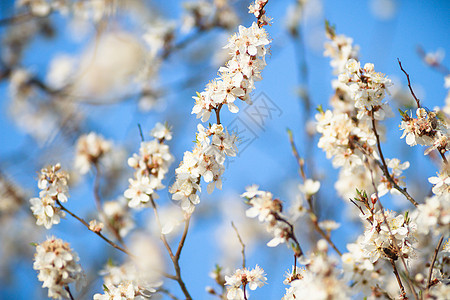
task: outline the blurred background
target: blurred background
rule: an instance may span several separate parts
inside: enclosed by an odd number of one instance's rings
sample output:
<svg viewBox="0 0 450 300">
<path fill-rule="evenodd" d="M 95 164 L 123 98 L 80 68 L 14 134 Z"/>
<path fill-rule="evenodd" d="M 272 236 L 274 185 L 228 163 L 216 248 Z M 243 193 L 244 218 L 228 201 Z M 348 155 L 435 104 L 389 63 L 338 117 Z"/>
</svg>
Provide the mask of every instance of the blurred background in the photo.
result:
<svg viewBox="0 0 450 300">
<path fill-rule="evenodd" d="M 174 170 L 181 160 L 184 152 L 192 149 L 198 120 L 190 113 L 194 103 L 192 97 L 217 75 L 217 69 L 227 61 L 227 53 L 223 48 L 239 25 L 250 26 L 255 17 L 247 13 L 250 0 L 180 1 L 94 0 L 88 1 L 26 0 L 4 1 L 0 2 L 0 261 L 0 299 L 46 299 L 47 290 L 42 289 L 32 265 L 35 248 L 30 243 L 39 243 L 52 234 L 67 241 L 80 257 L 80 262 L 90 281 L 85 290 L 73 293 L 77 299 L 91 299 L 93 294 L 102 292 L 102 278 L 98 274 L 109 258 L 120 265 L 125 257 L 68 216 L 49 231 L 38 227 L 29 207 L 29 198 L 38 196 L 37 177 L 41 167 L 59 162 L 71 175 L 70 198 L 66 206 L 88 220 L 96 218 L 93 190 L 95 173 L 81 175 L 73 168 L 76 141 L 81 135 L 94 131 L 113 143 L 113 155 L 102 164 L 101 193 L 103 201 L 118 199 L 127 187 L 133 171 L 127 164 L 127 158 L 138 152 L 141 139 L 138 128 L 139 123 L 147 141 L 149 132 L 157 122 L 167 122 L 173 129 L 173 139 L 167 143 L 176 159 L 163 183 L 168 187 L 174 180 Z M 444 86 L 444 76 L 450 63 L 445 54 L 449 49 L 450 1 L 413 1 L 379 0 L 357 1 L 284 0 L 269 2 L 265 9 L 274 22 L 266 28 L 272 40 L 270 55 L 266 57 L 267 65 L 253 94 L 254 108 L 241 103 L 238 115 L 223 111 L 221 120 L 230 130 L 243 132 L 238 144 L 239 155 L 226 163 L 222 189 L 208 195 L 205 188 L 193 218 L 181 259 L 182 275 L 194 299 L 214 299 L 204 291 L 207 285 L 218 289 L 209 273 L 219 264 L 232 270 L 241 266 L 240 245 L 230 222 L 235 224 L 247 247 L 248 267 L 259 265 L 266 271 L 269 284 L 251 293 L 252 299 L 280 299 L 284 293 L 283 276 L 293 262 L 291 250 L 283 245 L 271 249 L 265 245 L 271 238 L 257 221 L 245 217 L 245 205 L 239 196 L 250 184 L 257 184 L 283 201 L 286 214 L 295 209 L 299 197 L 297 164 L 292 154 L 286 129 L 291 128 L 301 156 L 306 158 L 307 174 L 322 182 L 316 201 L 316 211 L 321 220 L 329 219 L 341 223 L 341 227 L 333 232 L 332 238 L 341 250 L 362 231 L 348 213 L 349 199 L 341 199 L 334 188 L 337 172 L 317 144 L 318 137 L 308 135 L 313 125 L 315 110 L 321 104 L 325 110 L 332 93 L 331 80 L 335 78 L 328 58 L 324 57 L 325 19 L 335 26 L 337 33 L 351 37 L 360 48 L 360 63 L 373 62 L 376 71 L 384 73 L 395 82 L 389 97 L 395 116 L 384 122 L 388 132 L 383 147 L 386 156 L 412 162 L 405 174 L 408 191 L 419 200 L 432 188 L 427 181 L 438 169 L 432 157 L 425 157 L 420 146 L 410 148 L 401 138 L 399 108 L 408 110 L 413 102 L 406 85 L 406 78 L 398 66 L 397 57 L 410 75 L 414 91 L 428 109 L 444 105 L 448 91 Z M 172 268 L 157 235 L 151 210 L 132 211 L 135 227 L 124 239 L 128 245 L 136 235 L 146 236 L 161 250 L 148 255 L 161 255 L 171 273 Z M 309 249 L 317 239 L 306 219 L 298 218 L 294 224 L 304 249 Z M 166 189 L 159 191 L 158 205 L 169 215 L 174 206 Z M 385 200 L 386 207 L 406 209 L 410 205 L 404 198 L 389 196 Z M 179 287 L 166 279 L 163 286 L 182 299 Z M 171 235 L 171 244 L 178 245 L 180 228 Z"/>
</svg>

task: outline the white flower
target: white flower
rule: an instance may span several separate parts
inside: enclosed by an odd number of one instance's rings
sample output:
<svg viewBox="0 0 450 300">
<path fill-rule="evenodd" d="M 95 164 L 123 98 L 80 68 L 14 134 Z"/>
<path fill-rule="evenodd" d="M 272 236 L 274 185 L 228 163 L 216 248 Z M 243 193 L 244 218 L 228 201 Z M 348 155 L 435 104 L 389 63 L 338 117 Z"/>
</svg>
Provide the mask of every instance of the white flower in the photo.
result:
<svg viewBox="0 0 450 300">
<path fill-rule="evenodd" d="M 364 256 L 369 259 L 371 263 L 375 263 L 380 257 L 390 259 L 385 249 L 393 249 L 392 252 L 394 252 L 396 257 L 402 256 L 406 258 L 411 257 L 413 251 L 412 246 L 416 241 L 415 236 L 417 229 L 417 225 L 409 219 L 405 219 L 402 214 L 396 216 L 395 212 L 385 210 L 384 215 L 379 211 L 374 214 L 372 224 L 366 227 L 364 234 L 364 238 L 361 242 L 361 247 L 364 252 Z M 393 245 L 394 239 L 397 245 Z M 390 238 L 392 233 L 392 235 L 395 239 Z"/>
<path fill-rule="evenodd" d="M 331 41 L 325 43 L 324 48 L 325 48 L 324 55 L 331 57 L 330 65 L 333 67 L 333 74 L 339 74 L 345 72 L 345 67 L 349 59 L 353 58 L 354 60 L 358 55 L 359 47 L 353 45 L 353 39 L 342 35 L 335 35 L 337 34 L 330 35 L 328 31 L 327 34 Z"/>
<path fill-rule="evenodd" d="M 304 183 L 305 184 L 300 184 L 299 187 L 300 191 L 306 195 L 307 197 L 315 194 L 319 191 L 320 187 L 320 183 L 319 181 L 315 181 L 311 179 L 306 179 Z"/>
<path fill-rule="evenodd" d="M 269 192 L 264 192 L 260 193 L 249 200 L 249 204 L 252 206 L 245 212 L 247 217 L 253 218 L 258 216 L 259 222 L 269 222 L 274 219 L 272 213 L 278 213 L 281 211 L 279 203 L 273 200 L 273 195 Z M 243 194 L 247 194 L 248 196 L 248 192 Z"/>
<path fill-rule="evenodd" d="M 404 115 L 400 127 L 403 131 L 401 138 L 406 137 L 406 143 L 411 146 L 418 144 L 428 146 L 432 147 L 426 152 L 427 154 L 432 150 L 437 148 L 446 149 L 448 141 L 447 125 L 443 124 L 437 117 L 436 112 L 429 112 L 423 108 L 417 108 L 416 113 L 417 119 Z"/>
<path fill-rule="evenodd" d="M 327 231 L 325 232 L 330 232 L 339 228 L 340 226 L 341 225 L 333 220 L 325 220 L 318 223 L 318 224 L 321 229 Z"/>
<path fill-rule="evenodd" d="M 286 243 L 288 240 L 290 236 L 289 235 L 289 230 L 288 226 L 284 223 L 280 222 L 276 222 L 276 226 L 270 227 L 268 228 L 272 233 L 275 237 L 267 243 L 268 248 L 269 247 L 275 247 L 279 245 L 279 244 Z"/>
<path fill-rule="evenodd" d="M 38 186 L 41 190 L 39 194 L 39 198 L 34 198 L 30 199 L 31 209 L 37 219 L 36 224 L 39 225 L 44 225 L 46 229 L 50 229 L 53 224 L 57 224 L 60 222 L 60 218 L 65 216 L 65 213 L 60 208 L 56 206 L 57 201 L 63 202 L 67 202 L 68 198 L 68 175 L 65 171 L 60 171 L 61 167 L 59 163 L 55 165 L 46 167 L 42 169 L 39 177 Z"/>
<path fill-rule="evenodd" d="M 360 69 L 360 62 L 354 59 L 349 59 L 346 64 L 345 68 L 351 73 L 357 73 Z"/>
<path fill-rule="evenodd" d="M 77 142 L 75 159 L 74 166 L 81 174 L 86 174 L 90 169 L 92 165 L 97 163 L 103 156 L 111 151 L 111 142 L 106 140 L 101 136 L 93 132 L 89 133 L 90 134 L 80 136 Z"/>
<path fill-rule="evenodd" d="M 93 231 L 98 233 L 99 232 L 103 229 L 104 225 L 103 223 L 99 222 L 96 220 L 91 220 L 89 223 L 89 230 Z"/>
<path fill-rule="evenodd" d="M 389 168 L 391 168 L 394 175 L 397 176 L 401 175 L 402 171 L 407 169 L 410 165 L 411 164 L 407 161 L 401 164 L 400 165 L 400 160 L 396 158 L 392 159 L 386 159 L 387 164 Z"/>
<path fill-rule="evenodd" d="M 130 199 L 129 204 L 128 202 L 129 207 L 136 208 L 143 204 L 146 204 L 150 199 L 150 195 L 152 195 L 154 191 L 150 181 L 149 177 L 140 177 L 135 180 L 130 178 L 129 181 L 130 185 L 128 189 L 124 193 L 125 198 Z"/>
<path fill-rule="evenodd" d="M 30 199 L 31 209 L 37 220 L 36 223 L 38 226 L 43 225 L 46 229 L 50 229 L 53 224 L 60 224 L 60 217 L 65 217 L 65 213 L 59 208 L 55 206 L 55 202 L 52 197 L 48 195 L 44 195 L 43 197 Z"/>
<path fill-rule="evenodd" d="M 254 269 L 250 270 L 246 268 L 242 269 L 237 269 L 232 276 L 225 276 L 225 285 L 229 286 L 227 294 L 227 299 L 232 300 L 237 300 L 244 299 L 244 289 L 248 286 L 251 290 L 255 290 L 257 287 L 261 287 L 265 284 L 267 279 L 264 275 L 264 270 L 257 265 L 256 265 Z"/>
<path fill-rule="evenodd" d="M 77 262 L 79 259 L 77 254 L 71 250 L 69 244 L 59 239 L 51 237 L 41 244 L 37 245 L 33 268 L 39 272 L 38 279 L 43 282 L 43 287 L 48 289 L 48 296 L 52 298 L 69 298 L 69 294 L 65 289 L 65 287 L 72 283 L 76 283 L 78 288 L 85 284 L 85 277 L 80 265 Z"/>
<path fill-rule="evenodd" d="M 392 85 L 391 80 L 384 76 L 384 74 L 374 72 L 374 68 L 373 64 L 366 64 L 363 70 L 361 69 L 359 61 L 353 59 L 349 59 L 345 66 L 346 75 L 339 77 L 340 81 L 345 84 L 350 88 L 350 93 L 352 98 L 355 102 L 355 106 L 356 108 L 369 111 L 376 110 L 383 106 L 382 100 L 383 100 L 386 92 L 386 88 Z M 383 115 L 379 115 L 380 118 Z"/>
<path fill-rule="evenodd" d="M 118 299 L 123 300 L 144 300 L 145 298 L 139 294 L 139 288 L 132 283 L 134 282 L 122 282 L 117 286 L 107 286 L 107 289 L 105 289 L 104 294 L 95 294 L 93 297 L 94 300 L 114 300 Z"/>
<path fill-rule="evenodd" d="M 427 234 L 431 231 L 435 235 L 448 232 L 450 229 L 450 194 L 446 193 L 442 193 L 444 194 L 434 196 L 426 199 L 426 202 L 423 204 L 419 204 L 416 211 L 413 212 L 411 218 L 414 218 L 418 226 L 417 230 L 422 233 Z"/>
<path fill-rule="evenodd" d="M 450 178 L 447 173 L 448 172 L 441 172 L 443 173 L 438 173 L 437 176 L 432 177 L 428 178 L 428 181 L 434 185 L 432 189 L 432 192 L 436 195 L 440 195 L 444 193 L 448 193 L 450 188 Z"/>
<path fill-rule="evenodd" d="M 52 196 L 54 200 L 58 200 L 61 202 L 67 202 L 68 198 L 68 183 L 69 175 L 64 171 L 60 171 L 62 165 L 58 164 L 41 169 L 41 172 L 39 177 L 38 186 L 41 190 L 40 195 L 42 197 L 46 195 Z"/>
<path fill-rule="evenodd" d="M 159 140 L 165 139 L 163 140 L 171 140 L 172 138 L 172 133 L 169 127 L 158 122 L 152 130 L 150 135 Z"/>
<path fill-rule="evenodd" d="M 307 270 L 298 270 L 297 276 L 288 281 L 290 286 L 287 290 L 282 300 L 310 299 L 314 300 L 337 299 L 339 300 L 350 299 L 350 290 L 346 282 L 340 275 L 340 270 L 336 267 L 337 263 L 333 258 L 329 257 L 322 251 L 316 254 L 314 252 L 309 259 Z"/>
</svg>

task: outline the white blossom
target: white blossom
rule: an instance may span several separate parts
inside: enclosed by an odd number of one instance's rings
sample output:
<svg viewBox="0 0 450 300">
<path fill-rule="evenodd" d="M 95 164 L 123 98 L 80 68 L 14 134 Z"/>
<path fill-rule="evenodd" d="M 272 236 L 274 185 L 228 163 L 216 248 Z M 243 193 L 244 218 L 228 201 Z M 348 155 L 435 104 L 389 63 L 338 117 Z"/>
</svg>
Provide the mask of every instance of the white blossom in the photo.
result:
<svg viewBox="0 0 450 300">
<path fill-rule="evenodd" d="M 299 185 L 299 187 L 300 191 L 308 197 L 309 196 L 311 196 L 315 194 L 319 191 L 320 187 L 320 183 L 321 182 L 310 179 L 306 179 L 304 183 Z"/>
<path fill-rule="evenodd" d="M 38 279 L 43 282 L 43 287 L 48 289 L 48 297 L 56 299 L 69 298 L 69 295 L 65 288 L 72 283 L 76 283 L 78 289 L 85 284 L 85 276 L 78 262 L 79 259 L 77 254 L 70 248 L 69 244 L 59 239 L 51 237 L 41 244 L 37 245 L 33 268 L 39 272 Z"/>
<path fill-rule="evenodd" d="M 57 200 L 63 203 L 68 201 L 68 183 L 69 175 L 64 171 L 60 171 L 61 167 L 59 163 L 55 165 L 47 167 L 42 169 L 39 177 L 38 186 L 41 190 L 38 198 L 34 198 L 30 199 L 31 209 L 37 220 L 36 225 L 43 225 L 46 229 L 50 229 L 53 224 L 57 224 L 60 222 L 60 218 L 65 216 L 65 214 L 57 204 Z"/>
<path fill-rule="evenodd" d="M 448 176 L 448 173 L 444 171 L 445 172 L 439 173 L 435 176 L 428 178 L 428 181 L 434 185 L 432 189 L 432 192 L 436 195 L 440 195 L 444 193 L 448 194 L 450 190 L 450 176 Z"/>
<path fill-rule="evenodd" d="M 232 300 L 237 300 L 244 299 L 244 289 L 248 286 L 250 290 L 254 290 L 259 287 L 263 286 L 266 282 L 267 278 L 265 276 L 264 270 L 256 264 L 255 268 L 250 270 L 246 268 L 240 269 L 235 270 L 234 274 L 230 276 L 225 276 L 225 285 L 229 286 L 227 293 L 227 299 Z"/>
<path fill-rule="evenodd" d="M 101 136 L 93 132 L 88 133 L 90 134 L 80 136 L 77 142 L 75 160 L 74 165 L 77 170 L 82 174 L 86 174 L 90 170 L 91 166 L 97 164 L 102 157 L 111 151 L 112 146 L 111 142 L 106 140 Z"/>
<path fill-rule="evenodd" d="M 156 138 L 148 142 L 142 142 L 139 150 L 139 154 L 134 154 L 128 160 L 128 165 L 135 169 L 134 178 L 129 179 L 130 186 L 124 193 L 125 198 L 129 199 L 128 207 L 137 208 L 147 205 L 152 197 L 153 201 L 158 198 L 156 191 L 164 188 L 162 181 L 165 177 L 174 158 L 169 150 L 169 146 L 164 144 L 164 140 L 170 140 L 172 137 L 170 130 L 164 125 L 157 123 L 151 134 Z"/>
<path fill-rule="evenodd" d="M 450 194 L 446 193 L 442 193 L 444 194 L 434 196 L 426 199 L 425 204 L 419 204 L 416 211 L 412 212 L 412 217 L 418 225 L 418 231 L 427 235 L 430 231 L 434 235 L 448 232 L 450 229 Z"/>
</svg>

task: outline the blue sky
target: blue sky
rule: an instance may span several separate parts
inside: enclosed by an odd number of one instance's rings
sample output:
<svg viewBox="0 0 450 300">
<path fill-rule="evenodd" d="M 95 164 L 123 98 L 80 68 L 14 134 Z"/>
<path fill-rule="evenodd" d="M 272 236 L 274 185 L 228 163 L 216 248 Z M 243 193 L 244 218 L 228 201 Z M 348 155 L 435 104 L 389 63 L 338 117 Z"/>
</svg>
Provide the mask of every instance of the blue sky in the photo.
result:
<svg viewBox="0 0 450 300">
<path fill-rule="evenodd" d="M 326 109 L 332 91 L 331 84 L 333 77 L 328 58 L 323 57 L 323 48 L 317 47 L 323 44 L 325 19 L 336 26 L 336 31 L 351 37 L 360 46 L 361 62 L 373 62 L 376 70 L 398 79 L 403 85 L 407 82 L 397 63 L 398 57 L 410 75 L 414 88 L 426 107 L 442 106 L 446 95 L 443 76 L 423 63 L 416 50 L 418 44 L 428 51 L 436 51 L 439 47 L 449 52 L 450 42 L 448 37 L 450 1 L 396 1 L 396 12 L 390 20 L 376 18 L 370 8 L 371 1 L 322 1 L 320 15 L 306 19 L 302 26 L 303 41 L 307 41 L 305 56 L 309 72 L 307 84 L 314 108 L 321 104 Z M 266 99 L 273 109 L 273 114 L 264 118 L 264 125 L 250 118 L 243 103 L 237 116 L 224 111 L 222 116 L 223 124 L 240 122 L 249 128 L 253 140 L 229 166 L 224 175 L 224 191 L 217 190 L 211 195 L 201 194 L 201 205 L 210 206 L 217 201 L 225 201 L 243 192 L 246 186 L 256 183 L 286 202 L 290 201 L 293 186 L 299 182 L 295 161 L 291 154 L 286 129 L 292 129 L 301 154 L 305 152 L 304 117 L 303 107 L 294 93 L 299 82 L 303 82 L 298 69 L 296 46 L 286 33 L 283 22 L 287 6 L 294 1 L 270 1 L 265 10 L 273 19 L 273 25 L 267 29 L 273 41 L 271 54 L 267 59 L 268 65 L 263 73 L 263 80 L 256 85 L 254 99 Z M 190 112 L 193 105 L 192 96 L 216 75 L 217 68 L 209 67 L 209 62 L 187 62 L 184 51 L 163 65 L 160 82 L 168 86 L 178 78 L 188 78 L 201 72 L 203 80 L 183 90 L 176 89 L 165 98 L 165 108 L 155 112 L 143 113 L 137 110 L 135 101 L 104 107 L 87 106 L 82 108 L 89 116 L 89 126 L 117 144 L 123 144 L 131 151 L 137 151 L 139 140 L 137 122 L 148 132 L 157 121 L 167 121 L 174 125 L 174 139 L 170 144 L 176 159 L 168 178 L 167 185 L 184 151 L 191 149 L 198 121 Z M 207 276 L 219 259 L 214 234 L 218 224 L 216 214 L 196 219 L 196 214 L 184 249 L 181 263 L 184 277 L 188 287 L 195 299 L 209 299 L 203 289 L 214 282 Z M 30 189 L 32 194 L 37 194 L 35 174 L 47 161 L 36 162 L 29 158 L 37 146 L 16 127 L 8 115 L 9 96 L 7 83 L 3 80 L 0 84 L 0 158 L 8 156 L 26 142 L 25 156 L 17 165 L 1 159 L 1 165 L 14 179 Z M 23 65 L 28 66 L 40 76 L 45 77 L 51 57 L 58 53 L 79 53 L 85 44 L 76 42 L 64 33 L 67 28 L 63 18 L 56 16 L 52 19 L 62 32 L 53 39 L 35 38 L 26 52 Z M 266 249 L 262 240 L 259 253 L 249 258 L 248 265 L 253 266 L 257 263 L 269 272 L 269 285 L 251 294 L 253 299 L 279 299 L 284 292 L 282 276 L 292 263 L 292 254 L 282 245 L 275 249 Z M 398 129 L 401 116 L 397 115 L 386 123 L 390 133 L 383 147 L 387 156 L 416 162 L 406 174 L 414 182 L 418 181 L 426 184 L 426 177 L 436 173 L 436 168 L 423 154 L 421 147 L 410 148 L 399 138 L 401 133 Z M 68 240 L 80 255 L 83 266 L 99 261 L 107 246 L 71 219 L 67 219 L 50 232 Z M 333 186 L 337 173 L 326 159 L 324 153 L 314 145 L 313 150 L 317 170 L 324 175 L 321 192 L 324 210 L 329 217 L 340 220 L 345 203 L 337 196 Z M 11 299 L 39 298 L 44 295 L 34 289 L 39 285 L 31 261 L 17 264 L 18 275 L 27 285 L 0 286 L 0 298 Z M 86 214 L 95 207 L 89 199 L 93 176 L 85 178 L 85 186 L 71 192 L 72 199 L 77 199 L 72 207 L 82 214 Z M 214 30 L 190 46 L 199 49 L 205 48 L 213 52 L 226 44 L 226 39 L 216 39 L 223 36 L 223 32 Z M 344 249 L 348 237 L 353 237 L 359 230 L 349 225 L 339 229 L 334 237 L 339 248 Z M 180 17 L 180 1 L 166 1 L 157 5 L 168 18 Z M 6 0 L 0 3 L 0 17 L 5 19 L 11 12 Z M 241 13 L 245 27 L 251 24 L 252 18 Z M 138 219 L 145 224 L 148 213 L 138 213 Z M 388 206 L 406 206 L 406 201 L 388 203 Z M 101 292 L 101 280 L 95 283 L 95 292 Z M 128 182 L 122 182 L 117 192 L 126 188 Z M 170 283 L 171 290 L 178 295 L 178 288 Z M 164 190 L 160 201 L 169 201 Z M 449 66 L 449 61 L 446 56 L 442 64 Z M 0 27 L 0 38 L 6 30 Z M 295 224 L 299 229 L 306 224 Z"/>
</svg>

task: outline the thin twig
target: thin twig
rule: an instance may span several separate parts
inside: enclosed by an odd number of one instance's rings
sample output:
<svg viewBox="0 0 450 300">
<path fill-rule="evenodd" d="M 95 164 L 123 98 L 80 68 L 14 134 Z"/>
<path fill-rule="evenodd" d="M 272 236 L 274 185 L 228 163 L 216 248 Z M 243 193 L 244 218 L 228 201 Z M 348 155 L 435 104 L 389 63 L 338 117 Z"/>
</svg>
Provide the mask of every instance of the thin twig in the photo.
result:
<svg viewBox="0 0 450 300">
<path fill-rule="evenodd" d="M 27 12 L 27 13 L 20 14 L 2 19 L 0 21 L 0 26 L 6 26 L 18 24 L 30 20 L 34 17 L 31 12 Z"/>
<path fill-rule="evenodd" d="M 235 226 L 234 222 L 231 222 L 231 224 L 236 233 L 238 239 L 241 245 L 242 249 L 241 248 L 242 260 L 242 268 L 244 269 L 246 266 L 245 246 L 236 226 Z"/>
<path fill-rule="evenodd" d="M 219 125 L 221 124 L 220 117 L 220 111 L 223 105 L 222 103 L 220 104 L 219 104 L 217 108 L 214 108 L 215 111 L 217 124 Z"/>
<path fill-rule="evenodd" d="M 404 287 L 402 283 L 399 275 L 397 269 L 395 262 L 393 259 L 390 259 L 390 262 L 393 268 L 393 273 L 394 273 L 401 291 L 402 300 L 403 299 L 407 299 L 406 294 Z"/>
<path fill-rule="evenodd" d="M 144 142 L 145 141 L 142 129 L 140 123 L 137 124 L 139 132 L 141 138 L 141 142 Z"/>
<path fill-rule="evenodd" d="M 176 273 L 175 277 L 171 279 L 176 280 L 187 300 L 191 300 L 192 299 L 181 276 L 181 270 L 179 264 L 179 260 L 184 243 L 187 235 L 189 224 L 190 216 L 186 218 L 185 224 L 185 228 L 175 256 L 165 236 L 162 232 L 162 228 L 159 216 L 156 205 L 152 196 L 150 196 L 150 200 L 152 207 L 154 211 L 155 218 L 159 228 L 160 232 L 160 237 L 163 243 L 166 248 L 171 259 Z"/>
<path fill-rule="evenodd" d="M 440 154 L 442 159 L 443 159 L 444 164 L 447 165 L 448 163 L 447 159 L 446 158 L 445 153 L 444 153 L 439 150 L 438 149 L 439 154 Z"/>
<path fill-rule="evenodd" d="M 185 225 L 181 240 L 180 240 L 177 251 L 175 255 L 175 257 L 177 260 L 177 262 L 180 258 L 182 249 L 184 245 L 187 235 L 189 227 L 190 219 L 190 214 L 185 220 Z"/>
<path fill-rule="evenodd" d="M 305 180 L 306 180 L 306 176 L 304 170 L 304 160 L 300 157 L 296 146 L 294 142 L 293 135 L 292 131 L 288 128 L 287 131 L 289 138 L 289 139 L 291 146 L 292 152 L 294 156 L 295 157 L 299 167 L 299 173 L 302 179 Z"/>
<path fill-rule="evenodd" d="M 99 214 L 104 220 L 108 228 L 113 234 L 117 240 L 121 245 L 125 247 L 125 244 L 123 239 L 118 231 L 113 225 L 105 213 L 101 202 L 100 187 L 100 181 L 101 175 L 99 166 L 97 162 L 93 164 L 96 172 L 94 182 L 94 197 L 97 210 Z"/>
<path fill-rule="evenodd" d="M 312 218 L 311 216 L 312 222 L 316 230 L 328 243 L 340 257 L 341 255 L 342 257 L 342 253 L 332 241 L 329 235 L 328 235 L 319 227 L 317 217 L 310 209 L 308 213 L 313 214 Z"/>
<path fill-rule="evenodd" d="M 83 219 L 79 217 L 63 206 L 59 200 L 56 200 L 57 204 L 59 205 L 62 210 L 68 213 L 73 217 L 79 221 L 86 227 L 91 231 L 98 235 L 100 237 L 113 247 L 125 253 L 130 256 L 130 257 L 135 258 L 135 256 L 125 249 L 121 247 L 109 239 L 99 232 L 98 232 L 91 230 L 89 224 Z"/>
<path fill-rule="evenodd" d="M 100 192 L 100 176 L 101 178 L 100 169 L 97 163 L 94 164 L 96 173 L 95 175 L 94 182 L 94 197 L 96 206 L 99 213 L 103 212 L 102 211 L 102 208 Z"/>
<path fill-rule="evenodd" d="M 409 74 L 404 70 L 402 66 L 401 61 L 397 58 L 399 65 L 401 69 L 406 76 L 407 77 L 408 85 L 410 91 L 417 104 L 417 107 L 420 108 L 420 102 L 418 98 L 416 96 L 411 86 Z"/>
<path fill-rule="evenodd" d="M 342 254 L 338 249 L 336 245 L 332 242 L 330 237 L 318 226 L 318 219 L 316 215 L 313 210 L 312 199 L 310 195 L 307 199 L 309 206 L 308 212 L 310 216 L 312 223 L 317 232 L 321 235 L 340 256 L 342 256 Z M 293 154 L 295 157 L 299 166 L 299 173 L 304 182 L 306 179 L 306 175 L 304 169 L 304 160 L 300 156 L 294 141 L 292 131 L 288 128 L 287 131 Z"/>
<path fill-rule="evenodd" d="M 400 192 L 417 208 L 418 204 L 409 194 L 406 190 L 406 188 L 404 189 L 399 186 L 393 179 L 390 174 L 381 148 L 380 138 L 376 128 L 375 120 L 373 111 L 371 115 L 372 119 L 372 125 L 374 133 L 376 138 L 378 151 L 380 156 L 382 165 L 380 166 L 384 174 L 393 187 Z"/>
<path fill-rule="evenodd" d="M 295 250 L 294 256 L 302 257 L 303 253 L 302 249 L 295 235 L 294 231 L 294 227 L 291 223 L 280 216 L 281 215 L 276 214 L 275 217 L 275 219 L 284 223 L 289 226 L 289 233 L 288 231 L 289 237 L 295 243 L 297 250 L 296 252 Z"/>
<path fill-rule="evenodd" d="M 298 65 L 300 93 L 298 93 L 298 98 L 302 101 L 304 108 L 303 126 L 306 137 L 305 150 L 305 159 L 308 163 L 308 168 L 311 174 L 315 175 L 314 161 L 313 157 L 314 153 L 314 144 L 313 140 L 315 135 L 308 130 L 308 123 L 311 119 L 312 106 L 310 93 L 309 90 L 309 70 L 305 52 L 305 42 L 302 30 L 302 25 L 300 24 L 291 34 L 291 36 L 294 48 L 294 59 Z M 304 6 L 298 0 L 296 5 Z"/>
<path fill-rule="evenodd" d="M 442 235 L 435 250 L 430 267 L 429 272 L 427 283 L 427 287 L 426 288 L 427 290 L 431 287 L 432 273 L 434 266 L 435 263 L 437 258 L 438 253 L 443 241 L 444 237 L 443 235 Z"/>
<path fill-rule="evenodd" d="M 66 284 L 65 289 L 68 293 L 69 294 L 69 298 L 72 300 L 74 300 L 74 298 L 72 294 L 71 293 L 70 289 L 68 285 L 67 286 Z"/>
<path fill-rule="evenodd" d="M 188 37 L 178 43 L 166 48 L 162 54 L 161 57 L 163 60 L 168 58 L 171 54 L 186 47 L 186 46 L 199 38 L 205 33 L 211 29 L 212 29 L 212 25 L 211 27 L 207 27 L 203 26 L 204 27 L 200 27 L 198 31 L 192 34 Z"/>
<path fill-rule="evenodd" d="M 243 292 L 244 300 L 248 300 L 246 293 L 246 283 L 244 283 L 243 286 Z"/>
</svg>

